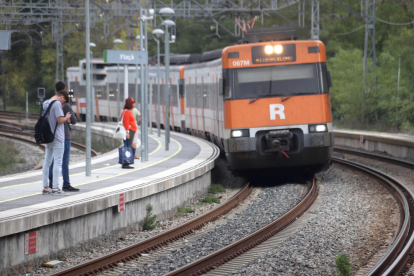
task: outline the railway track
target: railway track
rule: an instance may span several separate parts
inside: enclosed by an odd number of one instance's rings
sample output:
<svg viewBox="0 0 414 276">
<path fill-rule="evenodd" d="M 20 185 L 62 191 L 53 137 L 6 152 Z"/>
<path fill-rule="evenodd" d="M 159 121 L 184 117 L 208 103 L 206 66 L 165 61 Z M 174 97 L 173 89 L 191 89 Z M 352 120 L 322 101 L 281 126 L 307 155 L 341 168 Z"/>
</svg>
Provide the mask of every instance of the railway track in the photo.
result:
<svg viewBox="0 0 414 276">
<path fill-rule="evenodd" d="M 18 118 L 25 119 L 26 117 L 26 112 L 22 111 L 0 111 L 0 117 L 3 118 L 7 118 L 14 119 Z M 29 112 L 28 116 L 30 120 L 31 119 L 36 119 L 36 121 L 39 117 L 39 113 L 35 113 Z"/>
<path fill-rule="evenodd" d="M 33 134 L 25 132 L 9 130 L 1 129 L 0 132 L 0 137 L 9 138 L 7 139 L 15 140 L 28 144 L 32 146 L 36 146 L 42 149 L 43 150 L 45 150 L 45 146 L 41 144 L 36 144 L 35 140 L 34 142 Z M 84 145 L 76 143 L 77 142 L 71 142 L 71 147 L 76 148 L 83 151 L 86 151 L 86 147 Z M 92 150 L 91 149 L 91 153 L 92 157 L 99 155 L 96 151 Z M 34 169 L 37 170 L 42 168 L 42 166 L 39 166 Z"/>
<path fill-rule="evenodd" d="M 339 158 L 333 157 L 334 162 L 348 166 L 368 174 L 376 178 L 385 184 L 399 202 L 401 211 L 402 223 L 397 237 L 386 253 L 366 275 L 403 275 L 407 272 L 414 260 L 413 254 L 414 250 L 414 193 L 402 183 L 396 179 L 380 171 L 355 162 Z M 406 161 L 390 157 L 342 148 L 335 148 L 335 152 L 339 152 L 384 161 L 402 166 L 410 169 L 414 169 L 414 164 Z"/>
<path fill-rule="evenodd" d="M 246 184 L 242 190 L 241 190 L 229 200 L 218 207 L 186 223 L 148 239 L 92 260 L 58 272 L 51 275 L 87 275 L 99 273 L 106 270 L 119 268 L 121 263 L 123 264 L 141 257 L 142 255 L 161 248 L 164 246 L 179 240 L 188 235 L 191 234 L 205 226 L 210 222 L 214 221 L 225 215 L 240 204 L 251 193 L 253 188 L 250 185 Z"/>
<path fill-rule="evenodd" d="M 159 248 L 183 237 L 208 224 L 208 222 L 218 219 L 221 216 L 226 214 L 248 196 L 253 188 L 247 185 L 230 200 L 212 211 L 181 226 L 144 241 L 91 261 L 59 272 L 52 275 L 89 275 L 92 273 L 101 273 L 108 269 L 115 269 L 119 272 L 126 269 L 119 263 L 127 263 L 128 261 L 138 259 L 142 254 L 146 254 L 151 250 Z M 206 272 L 215 268 L 248 251 L 275 235 L 297 219 L 297 217 L 304 213 L 316 198 L 317 194 L 317 188 L 315 180 L 309 185 L 305 198 L 290 211 L 272 223 L 239 241 L 224 248 L 214 254 L 208 256 L 192 264 L 179 269 L 181 274 L 174 274 L 174 272 L 170 275 L 188 275 L 196 273 Z"/>
</svg>

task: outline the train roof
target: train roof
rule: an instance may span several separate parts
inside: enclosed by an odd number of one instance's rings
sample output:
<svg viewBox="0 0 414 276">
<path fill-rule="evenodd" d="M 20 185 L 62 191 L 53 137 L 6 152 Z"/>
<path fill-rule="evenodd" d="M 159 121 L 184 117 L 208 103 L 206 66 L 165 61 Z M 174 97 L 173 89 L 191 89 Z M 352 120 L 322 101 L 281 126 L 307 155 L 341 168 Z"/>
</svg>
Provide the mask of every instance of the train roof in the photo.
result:
<svg viewBox="0 0 414 276">
<path fill-rule="evenodd" d="M 299 37 L 297 32 L 295 28 L 291 26 L 274 26 L 270 27 L 256 28 L 248 29 L 246 34 L 245 34 L 243 39 L 243 43 L 252 43 L 265 42 L 274 41 L 293 40 L 297 40 Z"/>
</svg>

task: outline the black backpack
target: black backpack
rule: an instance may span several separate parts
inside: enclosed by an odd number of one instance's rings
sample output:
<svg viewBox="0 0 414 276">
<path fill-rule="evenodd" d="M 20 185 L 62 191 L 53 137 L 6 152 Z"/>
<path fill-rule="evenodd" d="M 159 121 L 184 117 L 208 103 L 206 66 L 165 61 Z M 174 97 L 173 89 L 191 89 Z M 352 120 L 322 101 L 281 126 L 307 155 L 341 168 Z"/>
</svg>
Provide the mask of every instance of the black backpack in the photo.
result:
<svg viewBox="0 0 414 276">
<path fill-rule="evenodd" d="M 40 115 L 40 117 L 37 122 L 35 126 L 35 133 L 34 137 L 36 141 L 37 144 L 45 144 L 53 142 L 58 123 L 56 123 L 56 126 L 54 132 L 52 133 L 47 117 L 48 114 L 52 106 L 56 100 L 53 100 L 49 105 L 48 109 L 47 110 L 43 116 L 42 115 L 43 106 L 42 104 Z"/>
</svg>

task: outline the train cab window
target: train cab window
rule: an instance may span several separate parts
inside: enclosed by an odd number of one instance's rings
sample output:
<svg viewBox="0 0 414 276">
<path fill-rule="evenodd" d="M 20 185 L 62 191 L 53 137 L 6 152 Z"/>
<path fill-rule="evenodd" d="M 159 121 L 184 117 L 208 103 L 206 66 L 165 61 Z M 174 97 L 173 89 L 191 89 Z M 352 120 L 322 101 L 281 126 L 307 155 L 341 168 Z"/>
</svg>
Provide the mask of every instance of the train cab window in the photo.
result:
<svg viewBox="0 0 414 276">
<path fill-rule="evenodd" d="M 234 69 L 233 83 L 234 97 L 238 99 L 258 98 L 262 97 L 299 95 L 327 93 L 326 89 L 327 89 L 325 78 L 320 76 L 326 76 L 325 72 L 322 75 L 323 67 L 319 64 L 299 64 L 297 65 L 290 65 L 272 66 L 249 68 Z"/>
<path fill-rule="evenodd" d="M 225 69 L 223 69 L 223 99 L 226 100 L 231 99 L 232 97 L 233 79 L 233 70 Z"/>
</svg>

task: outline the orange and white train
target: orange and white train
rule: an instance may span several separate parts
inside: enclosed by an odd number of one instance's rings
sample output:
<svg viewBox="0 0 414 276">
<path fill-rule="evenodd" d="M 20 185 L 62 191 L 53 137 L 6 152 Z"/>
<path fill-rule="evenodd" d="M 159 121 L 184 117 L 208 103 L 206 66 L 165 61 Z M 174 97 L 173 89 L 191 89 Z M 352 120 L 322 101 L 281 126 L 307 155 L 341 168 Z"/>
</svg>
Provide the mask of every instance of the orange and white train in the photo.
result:
<svg viewBox="0 0 414 276">
<path fill-rule="evenodd" d="M 240 172 L 265 171 L 285 173 L 312 173 L 326 170 L 330 166 L 334 140 L 329 90 L 331 83 L 330 76 L 326 63 L 325 45 L 320 41 L 303 41 L 290 40 L 284 41 L 264 42 L 230 46 L 220 51 L 206 53 L 197 57 L 200 62 L 182 65 L 185 61 L 182 56 L 172 57 L 170 70 L 171 112 L 171 130 L 200 137 L 216 144 L 224 151 L 232 170 Z M 116 97 L 117 89 L 117 73 L 120 69 L 120 81 L 124 80 L 123 69 L 94 61 L 95 103 L 95 113 L 98 120 L 116 119 L 117 115 Z M 149 79 L 152 102 L 150 109 L 152 125 L 156 127 L 157 109 L 157 79 L 161 84 L 161 128 L 165 126 L 165 90 L 164 68 L 161 67 L 161 75 L 157 76 L 157 69 L 155 65 L 149 69 Z M 74 109 L 81 118 L 85 112 L 85 89 L 80 80 L 85 77 L 81 61 L 79 67 L 70 67 L 67 72 L 70 88 L 74 91 L 76 102 Z M 131 66 L 129 70 L 129 96 L 134 97 L 137 82 L 135 67 Z M 124 98 L 121 84 L 120 99 Z M 95 85 L 99 80 L 101 85 Z"/>
</svg>

